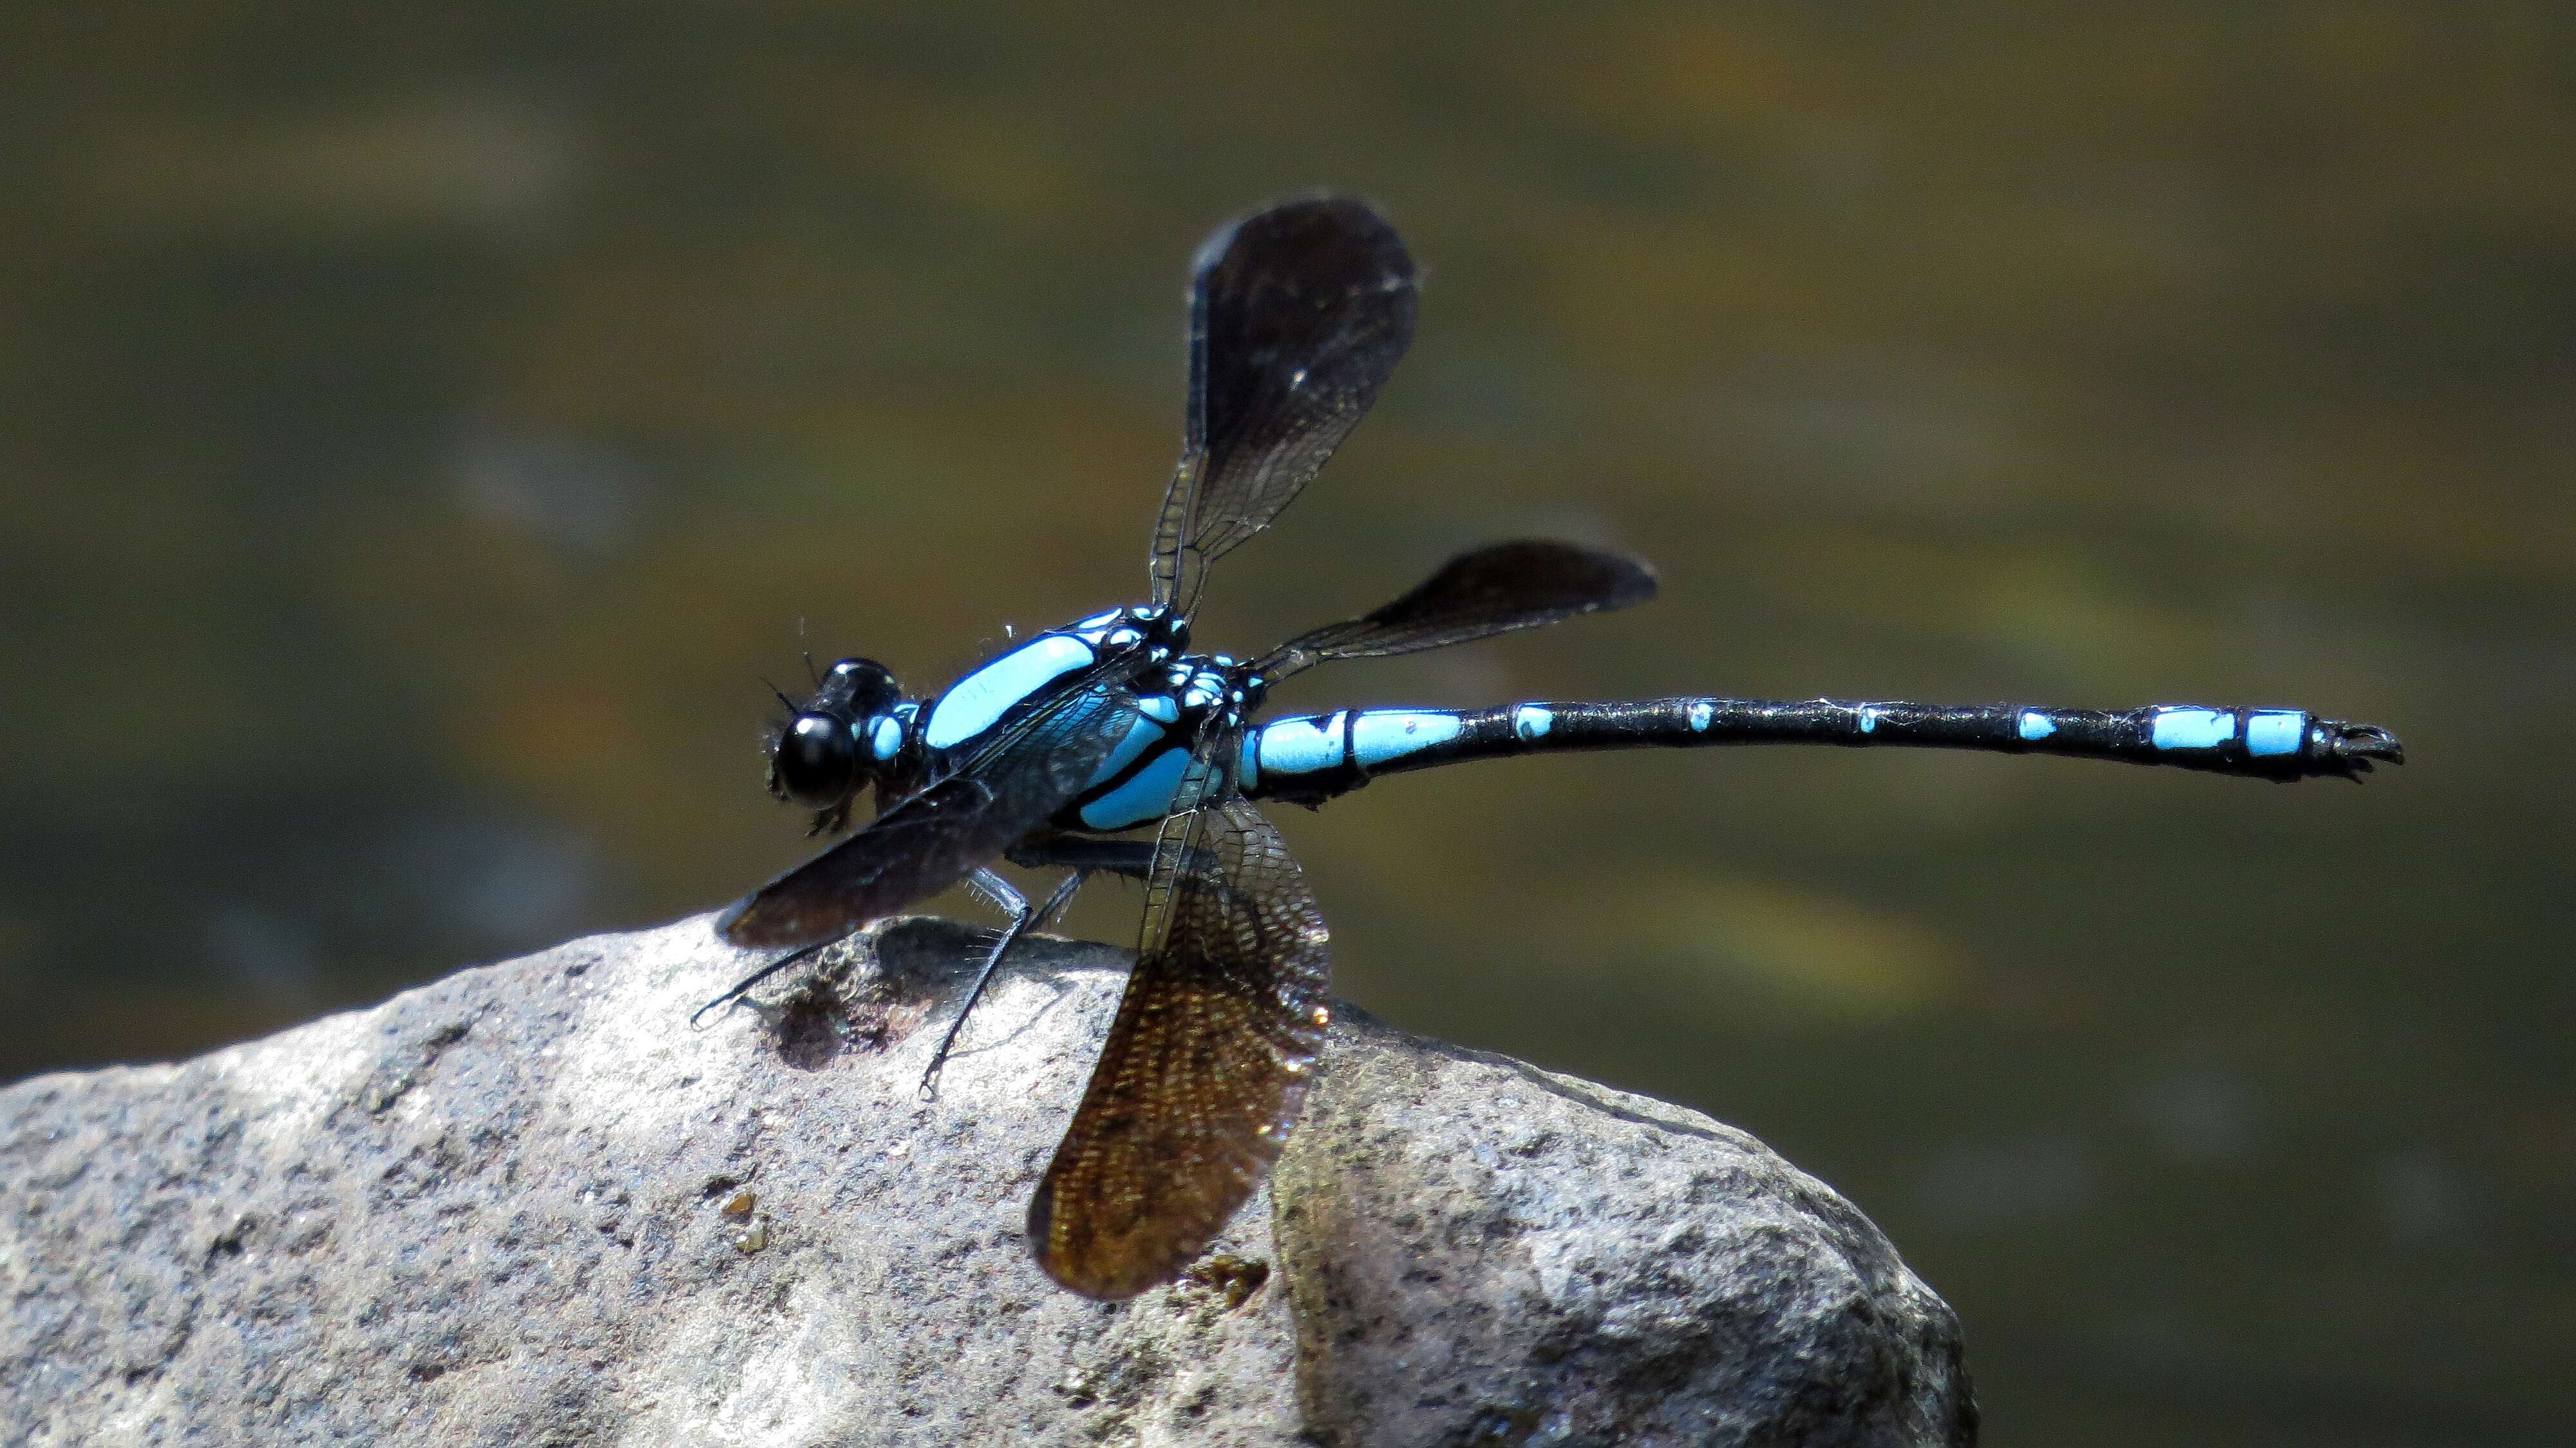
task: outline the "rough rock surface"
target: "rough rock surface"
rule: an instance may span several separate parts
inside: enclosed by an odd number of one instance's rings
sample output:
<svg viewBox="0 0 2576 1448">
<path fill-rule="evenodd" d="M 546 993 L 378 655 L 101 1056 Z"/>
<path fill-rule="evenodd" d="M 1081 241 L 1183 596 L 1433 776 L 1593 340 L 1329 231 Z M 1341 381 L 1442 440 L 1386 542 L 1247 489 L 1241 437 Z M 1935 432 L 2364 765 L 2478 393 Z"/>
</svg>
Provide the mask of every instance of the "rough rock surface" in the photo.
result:
<svg viewBox="0 0 2576 1448">
<path fill-rule="evenodd" d="M 1275 1185 L 1240 1213 L 1197 1279 L 1106 1306 L 1054 1290 L 1020 1243 L 1024 1204 L 1072 1108 L 1121 985 L 1122 951 L 1040 939 L 988 997 L 933 1101 L 914 1090 L 973 937 L 940 921 L 891 922 L 806 981 L 693 1032 L 688 1013 L 746 966 L 700 919 L 465 972 L 388 1002 L 181 1064 L 40 1077 L 0 1091 L 0 1440 L 41 1444 L 1647 1443 L 1970 1444 L 1975 1430 L 1955 1318 L 1854 1208 L 1744 1134 L 1681 1109 L 1407 1036 L 1346 1010 Z"/>
</svg>

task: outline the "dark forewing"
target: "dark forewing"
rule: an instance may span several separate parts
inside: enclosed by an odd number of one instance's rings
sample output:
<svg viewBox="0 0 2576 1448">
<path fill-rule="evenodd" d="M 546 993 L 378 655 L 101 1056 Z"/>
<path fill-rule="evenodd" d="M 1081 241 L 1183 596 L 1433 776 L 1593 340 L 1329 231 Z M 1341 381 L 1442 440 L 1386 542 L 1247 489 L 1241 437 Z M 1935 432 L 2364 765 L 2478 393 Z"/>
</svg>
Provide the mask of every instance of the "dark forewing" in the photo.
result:
<svg viewBox="0 0 2576 1448">
<path fill-rule="evenodd" d="M 1418 291 L 1413 264 L 1394 228 L 1364 201 L 1320 196 L 1273 206 L 1222 228 L 1203 245 L 1193 263 L 1189 391 L 1184 455 L 1165 499 L 1151 562 L 1154 602 L 1192 610 L 1208 563 L 1267 526 L 1299 493 L 1363 416 L 1411 342 Z"/>
<path fill-rule="evenodd" d="M 1081 790 L 1131 724 L 1135 703 L 1123 688 L 1090 681 L 1070 688 L 978 752 L 955 772 L 894 804 L 847 840 L 769 883 L 725 912 L 717 927 L 726 940 L 742 946 L 793 947 L 830 939 L 946 889 L 1035 830 Z"/>
<path fill-rule="evenodd" d="M 1455 558 L 1414 589 L 1368 615 L 1318 629 L 1282 645 L 1254 666 L 1256 672 L 1275 682 L 1324 660 L 1399 654 L 1460 643 L 1505 632 L 1548 624 L 1588 612 L 1621 608 L 1653 599 L 1658 583 L 1653 567 L 1635 556 L 1550 540 L 1522 540 L 1492 545 Z"/>
<path fill-rule="evenodd" d="M 1077 1115 L 1037 1190 L 1027 1224 L 1033 1250 L 1047 1275 L 1069 1289 L 1098 1299 L 1125 1298 L 1171 1279 L 1211 1241 L 1272 1165 L 1300 1108 L 1326 1033 L 1327 933 L 1316 903 L 1278 833 L 1239 798 L 1199 811 L 1198 846 L 1174 856 L 1183 863 L 1170 895 L 1163 941 L 1142 952 Z"/>
</svg>

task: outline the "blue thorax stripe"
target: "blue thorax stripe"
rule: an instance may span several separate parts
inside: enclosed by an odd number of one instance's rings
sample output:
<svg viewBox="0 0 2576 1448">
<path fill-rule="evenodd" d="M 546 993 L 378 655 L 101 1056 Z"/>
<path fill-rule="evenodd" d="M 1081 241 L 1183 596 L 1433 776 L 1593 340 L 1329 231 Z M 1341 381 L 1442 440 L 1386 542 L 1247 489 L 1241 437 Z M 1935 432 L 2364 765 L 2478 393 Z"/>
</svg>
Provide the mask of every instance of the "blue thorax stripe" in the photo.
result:
<svg viewBox="0 0 2576 1448">
<path fill-rule="evenodd" d="M 933 749 L 949 749 L 988 730 L 1011 708 L 1062 675 L 1090 665 L 1096 656 L 1092 647 L 1079 638 L 1052 632 L 988 663 L 954 685 L 933 705 L 923 734 L 924 744 Z"/>
</svg>

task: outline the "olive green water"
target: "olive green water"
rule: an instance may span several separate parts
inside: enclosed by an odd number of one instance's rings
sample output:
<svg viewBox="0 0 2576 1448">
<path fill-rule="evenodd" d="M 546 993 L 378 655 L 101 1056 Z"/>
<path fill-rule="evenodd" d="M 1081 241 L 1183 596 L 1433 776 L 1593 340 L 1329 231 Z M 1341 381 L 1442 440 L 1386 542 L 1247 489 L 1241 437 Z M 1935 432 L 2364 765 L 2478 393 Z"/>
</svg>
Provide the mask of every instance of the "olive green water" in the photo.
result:
<svg viewBox="0 0 2576 1448">
<path fill-rule="evenodd" d="M 1381 601 L 1466 544 L 1537 531 L 1638 548 L 1664 569 L 1655 607 L 1472 649 L 1302 677 L 1279 706 L 1697 693 L 2299 705 L 2398 729 L 2414 762 L 2363 787 L 2268 785 L 2054 761 L 1786 750 L 1554 759 L 1398 778 L 1286 827 L 1335 926 L 1339 990 L 1396 1023 L 1688 1102 L 1751 1128 L 1858 1200 L 1963 1314 L 1992 1444 L 2548 1444 L 2576 1417 L 2576 912 L 2564 728 L 2576 687 L 2576 36 L 2556 6 L 2155 7 L 1926 18 L 1909 6 L 1147 9 L 1075 22 L 1042 5 L 872 16 L 845 5 L 348 7 L 223 4 L 0 13 L 0 841 L 0 1074 L 192 1052 L 569 935 L 706 909 L 802 855 L 797 820 L 759 791 L 758 732 L 803 650 L 871 653 L 930 689 L 1004 637 L 1134 597 L 1178 425 L 1182 264 L 1209 225 L 1265 197 L 1328 183 L 1380 199 L 1427 269 L 1419 343 L 1373 418 L 1284 522 L 1221 569 L 1200 637 L 1237 652 Z M 1119 939 L 1136 901 L 1106 888 L 1074 924 Z"/>
</svg>

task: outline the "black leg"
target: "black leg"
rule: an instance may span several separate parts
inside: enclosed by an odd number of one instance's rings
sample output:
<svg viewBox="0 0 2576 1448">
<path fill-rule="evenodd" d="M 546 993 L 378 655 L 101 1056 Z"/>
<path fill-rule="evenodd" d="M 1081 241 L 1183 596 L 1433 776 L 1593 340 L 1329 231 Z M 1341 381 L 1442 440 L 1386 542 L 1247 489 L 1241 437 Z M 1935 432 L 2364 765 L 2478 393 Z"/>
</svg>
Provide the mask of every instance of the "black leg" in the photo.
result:
<svg viewBox="0 0 2576 1448">
<path fill-rule="evenodd" d="M 1151 846 L 1143 842 L 1080 841 L 1072 853 L 1080 859 L 1041 905 L 1032 910 L 1023 896 L 990 870 L 980 870 L 966 882 L 971 889 L 1015 917 L 985 959 L 965 1001 L 925 1071 L 921 1088 L 926 1095 L 934 1092 L 936 1076 L 952 1050 L 970 1014 L 1010 946 L 1029 931 L 1043 928 L 1063 914 L 1095 868 L 1138 874 L 1151 859 Z M 1021 852 L 1014 852 L 1014 863 L 1038 866 L 1061 863 L 1054 855 L 1039 849 L 1023 859 Z M 1104 854 L 1096 847 L 1114 844 L 1122 849 Z"/>
<path fill-rule="evenodd" d="M 936 1078 L 952 1050 L 966 1022 L 1008 949 L 1029 926 L 1035 913 L 1025 897 L 1000 876 L 987 869 L 978 869 L 965 881 L 969 888 L 1013 917 L 989 951 L 966 998 L 927 1065 L 919 1089 L 925 1099 L 935 1096 Z"/>
<path fill-rule="evenodd" d="M 1028 929 L 1043 930 L 1052 924 L 1069 906 L 1090 873 L 1088 870 L 1078 869 L 1067 875 L 1031 918 Z"/>
<path fill-rule="evenodd" d="M 809 959 L 846 936 L 802 947 L 764 966 L 719 996 L 706 1003 L 693 1012 L 690 1021 L 691 1029 L 701 1029 L 703 1017 L 710 1011 L 733 1004 L 762 982 L 791 967 Z"/>
<path fill-rule="evenodd" d="M 990 869 L 978 870 L 964 882 L 968 889 L 1012 918 L 983 960 L 967 997 L 925 1069 L 920 1088 L 925 1096 L 935 1095 L 936 1078 L 951 1053 L 968 1018 L 1010 947 L 1024 934 L 1052 923 L 1067 909 L 1090 874 L 1101 871 L 1141 878 L 1150 870 L 1154 847 L 1149 841 L 1101 840 L 1072 836 L 1042 836 L 1010 852 L 1013 863 L 1033 868 L 1061 867 L 1071 871 L 1042 904 L 1033 908 L 1022 894 Z M 692 1014 L 691 1023 L 695 1029 L 709 1012 L 736 1002 L 761 983 L 839 943 L 835 939 L 802 947 L 761 968 Z"/>
<path fill-rule="evenodd" d="M 1145 840 L 1110 840 L 1063 834 L 1040 834 L 1020 843 L 1007 854 L 1012 863 L 1028 868 L 1064 868 L 1084 874 L 1104 872 L 1142 878 L 1150 872 L 1154 855 L 1154 842 Z"/>
</svg>

